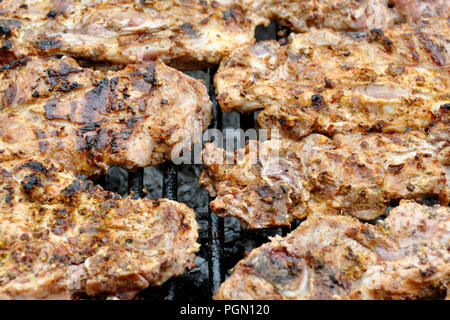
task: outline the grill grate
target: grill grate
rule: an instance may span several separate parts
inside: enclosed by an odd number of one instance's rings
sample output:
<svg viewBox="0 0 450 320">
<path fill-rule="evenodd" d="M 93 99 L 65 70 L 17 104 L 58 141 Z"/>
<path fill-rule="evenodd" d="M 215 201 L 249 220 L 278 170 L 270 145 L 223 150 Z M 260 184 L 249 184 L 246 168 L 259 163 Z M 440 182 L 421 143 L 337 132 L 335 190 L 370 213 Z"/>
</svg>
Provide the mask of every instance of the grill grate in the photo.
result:
<svg viewBox="0 0 450 320">
<path fill-rule="evenodd" d="M 211 299 L 225 278 L 224 253 L 224 220 L 220 218 L 208 207 L 208 243 L 207 248 L 209 291 L 207 296 Z M 177 201 L 178 183 L 178 167 L 171 162 L 166 162 L 161 166 L 163 172 L 162 197 Z M 213 118 L 211 122 L 210 129 L 222 130 L 222 112 L 216 99 L 216 94 L 214 84 L 214 78 L 217 68 L 212 68 L 207 70 L 209 78 L 208 91 L 213 107 Z M 161 293 L 165 294 L 165 299 L 172 300 L 184 297 L 183 286 L 180 279 L 172 278 L 158 290 L 155 290 L 153 297 L 161 297 Z M 128 187 L 133 199 L 137 199 L 145 196 L 144 189 L 144 168 L 139 168 L 134 172 L 130 172 L 128 176 Z M 276 230 L 245 232 L 240 235 L 254 240 L 256 245 L 259 245 L 267 240 L 267 236 L 281 233 L 285 234 L 291 229 L 286 227 Z M 244 130 L 256 127 L 255 113 L 240 114 L 240 128 Z M 278 26 L 270 28 L 275 31 L 272 38 L 275 38 L 283 44 L 286 40 L 290 32 L 288 29 L 282 29 Z M 296 223 L 293 227 L 297 227 Z"/>
<path fill-rule="evenodd" d="M 208 209 L 208 263 L 210 296 L 212 297 L 218 289 L 224 279 L 223 260 L 224 232 L 224 221 L 215 215 L 209 207 Z M 213 119 L 210 126 L 211 129 L 215 129 L 222 130 L 222 113 L 216 99 L 216 95 L 214 83 L 214 76 L 217 70 L 218 69 L 209 69 L 209 83 L 208 92 L 213 105 Z"/>
<path fill-rule="evenodd" d="M 137 168 L 136 172 L 129 172 L 128 177 L 128 185 L 132 199 L 136 200 L 136 199 L 144 197 L 144 168 Z"/>
<path fill-rule="evenodd" d="M 163 163 L 163 178 L 162 197 L 167 198 L 171 200 L 177 200 L 178 186 L 178 168 L 174 164 L 170 162 Z M 176 296 L 177 280 L 176 278 L 170 280 L 168 291 L 167 300 L 175 300 Z"/>
<path fill-rule="evenodd" d="M 212 297 L 217 290 L 224 279 L 224 273 L 222 261 L 223 257 L 224 229 L 223 219 L 218 218 L 209 208 L 208 210 L 209 215 L 208 220 L 208 260 L 209 282 L 209 296 Z M 167 162 L 162 165 L 163 175 L 163 190 L 162 194 L 163 198 L 167 198 L 173 200 L 177 200 L 178 182 L 178 168 L 172 162 Z M 209 128 L 221 129 L 222 125 L 222 113 L 218 105 L 216 98 L 214 83 L 214 76 L 217 69 L 208 69 L 210 79 L 208 88 L 208 92 L 213 105 L 213 119 Z M 128 187 L 133 199 L 141 198 L 145 196 L 144 190 L 144 168 L 139 168 L 134 172 L 130 172 L 128 176 Z M 176 298 L 177 280 L 174 278 L 169 281 L 168 287 L 167 300 L 173 300 Z"/>
</svg>

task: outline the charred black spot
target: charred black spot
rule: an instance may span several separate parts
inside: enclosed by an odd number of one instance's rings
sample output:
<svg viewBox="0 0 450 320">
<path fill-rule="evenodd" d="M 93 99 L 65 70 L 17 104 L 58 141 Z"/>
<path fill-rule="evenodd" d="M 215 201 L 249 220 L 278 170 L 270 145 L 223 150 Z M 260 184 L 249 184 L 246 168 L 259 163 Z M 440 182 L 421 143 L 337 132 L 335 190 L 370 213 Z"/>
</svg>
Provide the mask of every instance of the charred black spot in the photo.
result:
<svg viewBox="0 0 450 320">
<path fill-rule="evenodd" d="M 48 12 L 47 17 L 54 18 L 57 16 L 57 12 L 56 12 L 53 10 L 52 10 Z"/>
<path fill-rule="evenodd" d="M 409 181 L 406 187 L 408 191 L 413 192 L 415 188 L 415 186 L 410 182 Z"/>
<path fill-rule="evenodd" d="M 34 173 L 25 177 L 26 180 L 20 182 L 25 192 L 28 192 L 32 190 L 37 186 L 40 186 L 40 184 L 39 180 Z"/>
<path fill-rule="evenodd" d="M 81 143 L 78 149 L 80 150 L 84 150 L 88 151 L 94 149 L 101 149 L 105 148 L 109 141 L 108 135 L 109 137 L 108 131 L 104 129 L 99 130 L 93 134 L 87 135 L 86 136 L 81 138 Z M 85 128 L 85 130 L 93 131 L 96 129 L 92 130 L 89 130 L 92 128 Z"/>
<path fill-rule="evenodd" d="M 0 34 L 7 34 L 7 35 L 11 33 L 11 30 L 9 26 L 1 25 L 0 26 Z"/>
<path fill-rule="evenodd" d="M 85 145 L 81 148 L 86 150 L 90 150 L 94 147 L 95 143 L 95 137 L 93 136 L 87 136 L 85 139 L 84 144 Z"/>
<path fill-rule="evenodd" d="M 144 74 L 144 81 L 152 85 L 152 86 L 156 86 L 157 82 L 157 80 L 155 75 L 156 74 L 147 72 L 145 73 Z"/>
<path fill-rule="evenodd" d="M 323 97 L 319 94 L 314 94 L 311 98 L 312 105 L 311 106 L 317 110 L 319 111 L 321 109 L 326 106 L 326 103 Z"/>
<path fill-rule="evenodd" d="M 74 82 L 70 84 L 68 88 L 68 91 L 77 89 L 81 87 L 82 87 L 82 85 L 76 82 Z"/>
<path fill-rule="evenodd" d="M 378 43 L 382 45 L 386 51 L 391 52 L 392 50 L 393 44 L 391 40 L 385 36 L 383 31 L 380 29 L 373 29 L 369 31 L 368 36 L 368 40 L 370 43 L 374 42 Z"/>
<path fill-rule="evenodd" d="M 123 97 L 126 99 L 130 97 L 130 94 L 128 92 L 128 88 L 124 88 L 123 93 Z"/>
<path fill-rule="evenodd" d="M 93 83 L 94 87 L 95 87 L 92 91 L 94 94 L 99 95 L 101 94 L 104 89 L 108 87 L 109 83 L 109 79 L 108 78 L 104 78 L 99 82 L 97 82 Z"/>
<path fill-rule="evenodd" d="M 2 42 L 2 46 L 0 48 L 2 50 L 8 50 L 12 48 L 12 46 L 13 42 L 9 40 L 5 40 Z"/>
<path fill-rule="evenodd" d="M 62 62 L 60 66 L 61 68 L 56 72 L 61 76 L 66 76 L 72 73 L 78 73 L 83 71 L 80 69 L 78 69 L 66 63 Z"/>
<path fill-rule="evenodd" d="M 21 168 L 30 168 L 37 172 L 42 172 L 45 174 L 47 174 L 47 170 L 44 165 L 40 162 L 35 161 L 31 161 L 21 166 Z"/>
<path fill-rule="evenodd" d="M 66 77 L 72 73 L 77 73 L 82 71 L 71 66 L 65 63 L 60 63 L 60 70 L 51 69 L 47 70 L 48 78 L 50 85 L 49 91 L 53 91 L 59 84 L 58 90 L 65 92 L 68 92 L 78 88 L 82 86 L 74 81 L 71 85 Z"/>
<path fill-rule="evenodd" d="M 47 69 L 48 79 L 50 83 L 50 86 L 49 91 L 53 91 L 54 87 L 56 86 L 59 81 L 59 76 L 60 76 L 59 72 L 53 69 L 49 69 L 48 71 Z"/>
<path fill-rule="evenodd" d="M 385 125 L 385 122 L 383 121 L 378 121 L 377 123 L 372 126 L 365 126 L 361 124 L 358 124 L 359 127 L 368 133 L 381 133 Z"/>
<path fill-rule="evenodd" d="M 231 23 L 233 18 L 236 22 L 237 18 L 236 14 L 234 10 L 226 10 L 223 12 L 223 16 L 227 23 Z"/>
<path fill-rule="evenodd" d="M 96 86 L 90 91 L 86 93 L 86 107 L 82 115 L 84 121 L 88 122 L 92 122 L 96 119 L 96 114 L 100 111 L 107 112 L 107 110 L 110 110 L 111 105 L 115 105 L 115 95 L 110 94 L 115 92 L 115 88 L 114 84 L 110 82 L 109 78 L 104 78 L 99 82 L 97 82 L 92 85 Z"/>
<path fill-rule="evenodd" d="M 128 129 L 132 129 L 135 126 L 136 122 L 137 122 L 143 118 L 144 117 L 132 117 L 134 118 L 130 118 L 124 121 L 124 122 Z"/>
<path fill-rule="evenodd" d="M 78 173 L 75 175 L 78 180 L 84 183 L 84 185 L 83 189 L 88 189 L 93 186 L 93 185 L 92 181 L 87 178 L 81 174 Z"/>
<path fill-rule="evenodd" d="M 189 35 L 194 36 L 196 35 L 196 31 L 194 30 L 192 25 L 191 24 L 186 22 L 181 25 L 181 27 L 183 30 L 185 34 Z"/>
<path fill-rule="evenodd" d="M 48 50 L 62 47 L 62 42 L 58 40 L 52 39 L 47 40 L 37 41 L 36 44 L 39 50 Z"/>
<path fill-rule="evenodd" d="M 118 151 L 118 146 L 117 137 L 114 135 L 112 138 L 112 140 L 110 144 L 112 154 L 113 153 L 117 153 Z"/>
<path fill-rule="evenodd" d="M 397 174 L 404 168 L 405 164 L 401 163 L 403 164 L 399 164 L 395 165 L 391 164 L 388 166 L 388 170 L 390 173 Z"/>
<path fill-rule="evenodd" d="M 99 129 L 100 123 L 98 122 L 88 122 L 84 127 L 80 128 L 80 131 L 83 132 L 95 131 L 98 127 Z"/>
<path fill-rule="evenodd" d="M 70 185 L 65 188 L 62 192 L 66 197 L 70 197 L 77 193 L 80 189 L 81 191 L 81 184 L 79 180 L 74 180 Z"/>
<path fill-rule="evenodd" d="M 330 278 L 331 283 L 329 287 L 332 288 L 337 287 L 335 286 L 341 287 L 345 287 L 336 279 L 335 275 L 331 274 L 329 278 Z"/>
<path fill-rule="evenodd" d="M 12 69 L 18 66 L 21 66 L 27 63 L 30 59 L 31 58 L 27 57 L 22 59 L 13 61 L 5 65 L 0 68 L 0 72 L 6 71 L 7 70 Z"/>
</svg>

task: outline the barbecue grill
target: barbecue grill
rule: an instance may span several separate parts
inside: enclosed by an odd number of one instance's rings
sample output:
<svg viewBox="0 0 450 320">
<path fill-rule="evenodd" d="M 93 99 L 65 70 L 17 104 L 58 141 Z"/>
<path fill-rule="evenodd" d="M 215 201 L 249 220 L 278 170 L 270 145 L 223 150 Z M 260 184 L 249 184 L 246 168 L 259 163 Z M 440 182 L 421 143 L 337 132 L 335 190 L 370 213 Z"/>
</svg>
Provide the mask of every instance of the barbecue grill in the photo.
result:
<svg viewBox="0 0 450 320">
<path fill-rule="evenodd" d="M 138 294 L 138 299 L 163 300 L 211 299 L 221 284 L 225 280 L 225 276 L 238 261 L 244 258 L 244 254 L 237 256 L 225 257 L 225 244 L 226 237 L 224 225 L 224 219 L 216 216 L 209 207 L 209 203 L 212 199 L 208 198 L 208 218 L 207 261 L 208 269 L 199 271 L 203 273 L 201 279 L 208 279 L 204 292 L 193 292 L 195 286 L 191 282 L 197 277 L 187 277 L 188 271 L 182 276 L 172 278 L 160 287 L 150 287 Z M 294 220 L 290 227 L 281 227 L 269 229 L 241 231 L 238 238 L 252 244 L 251 249 L 258 247 L 264 243 L 269 241 L 268 237 L 279 234 L 283 236 L 298 227 L 300 221 Z M 162 180 L 162 197 L 178 201 L 178 166 L 168 161 L 160 166 L 163 175 Z M 204 69 L 209 96 L 213 105 L 213 117 L 209 129 L 223 130 L 223 115 L 216 98 L 214 83 L 214 78 L 217 68 Z M 282 44 L 286 43 L 291 30 L 271 23 L 268 27 L 257 27 L 256 34 L 257 41 L 275 39 Z M 144 168 L 139 168 L 134 172 L 128 172 L 128 189 L 132 198 L 145 197 L 144 186 Z M 256 127 L 256 112 L 246 114 L 239 114 L 239 128 L 245 130 Z M 435 199 L 429 204 L 436 204 Z M 99 180 L 100 185 L 105 180 Z M 399 203 L 393 203 L 394 208 Z M 186 286 L 191 287 L 187 291 Z"/>
<path fill-rule="evenodd" d="M 224 219 L 218 217 L 208 208 L 208 227 L 207 262 L 208 266 L 207 271 L 208 275 L 202 275 L 208 279 L 207 288 L 207 292 L 199 292 L 194 298 L 211 298 L 225 279 L 226 272 L 239 260 L 244 256 L 234 257 L 225 266 L 224 259 L 224 242 L 225 238 L 224 223 Z M 139 294 L 139 298 L 156 300 L 161 299 L 165 300 L 188 299 L 193 297 L 186 296 L 185 281 L 192 281 L 183 276 L 177 278 L 173 278 L 160 287 L 152 287 L 145 290 Z M 165 162 L 160 168 L 163 174 L 162 181 L 162 197 L 177 201 L 178 185 L 178 173 L 179 167 L 171 162 Z M 214 84 L 214 78 L 217 68 L 211 68 L 204 71 L 209 80 L 207 81 L 208 91 L 213 107 L 213 118 L 209 128 L 221 130 L 223 125 L 222 116 L 222 112 L 216 99 L 216 94 Z M 283 235 L 287 234 L 291 229 L 287 227 L 282 227 L 278 228 L 265 230 L 256 230 L 241 232 L 239 236 L 251 240 L 255 247 L 267 241 L 268 237 L 276 234 Z M 138 168 L 136 171 L 128 173 L 128 188 L 131 198 L 136 199 L 146 196 L 144 189 L 144 168 Z M 282 43 L 285 42 L 290 32 L 289 29 L 282 28 L 272 23 L 269 27 L 257 27 L 256 36 L 256 40 L 276 39 Z M 256 123 L 255 118 L 255 113 L 239 114 L 240 128 L 244 130 L 255 128 Z M 101 179 L 97 182 L 102 185 L 105 179 Z M 297 226 L 294 222 L 293 229 Z"/>
</svg>

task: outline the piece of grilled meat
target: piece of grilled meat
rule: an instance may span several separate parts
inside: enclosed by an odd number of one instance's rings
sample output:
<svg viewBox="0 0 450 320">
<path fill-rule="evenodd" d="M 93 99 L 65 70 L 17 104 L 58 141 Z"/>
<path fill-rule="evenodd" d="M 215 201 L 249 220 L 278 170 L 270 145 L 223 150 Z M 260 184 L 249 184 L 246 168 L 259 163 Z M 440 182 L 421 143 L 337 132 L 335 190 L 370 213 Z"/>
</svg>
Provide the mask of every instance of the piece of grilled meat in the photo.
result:
<svg viewBox="0 0 450 320">
<path fill-rule="evenodd" d="M 384 221 L 380 221 L 376 226 L 360 222 L 355 218 L 343 216 L 313 214 L 294 231 L 283 238 L 276 236 L 270 242 L 254 250 L 234 268 L 231 277 L 223 283 L 216 294 L 214 299 L 400 299 L 445 298 L 450 278 L 450 261 L 449 248 L 450 234 L 450 208 L 440 206 L 428 207 L 409 201 L 402 201 L 399 206 L 392 210 Z"/>
<path fill-rule="evenodd" d="M 166 160 L 176 158 L 184 147 L 189 148 L 192 143 L 201 138 L 201 128 L 206 129 L 211 118 L 212 106 L 203 83 L 159 62 L 148 62 L 136 65 L 128 65 L 124 70 L 105 72 L 80 67 L 72 58 L 52 59 L 29 57 L 9 64 L 0 70 L 0 162 L 17 157 L 33 157 L 48 158 L 61 163 L 66 170 L 91 175 L 106 171 L 109 166 L 119 166 L 129 169 L 157 164 Z"/>
<path fill-rule="evenodd" d="M 282 46 L 274 41 L 263 41 L 237 50 L 230 56 L 223 60 L 215 78 L 219 102 L 223 110 L 246 112 L 263 109 L 258 116 L 259 124 L 265 128 L 278 128 L 284 136 L 298 139 L 312 132 L 332 134 L 358 130 L 366 131 L 401 132 L 409 128 L 427 129 L 434 121 L 439 107 L 450 102 L 450 21 L 446 18 L 435 18 L 416 26 L 408 25 L 397 26 L 384 32 L 376 29 L 367 32 L 343 34 L 324 29 L 290 36 L 288 45 Z"/>
<path fill-rule="evenodd" d="M 274 139 L 261 143 L 251 139 L 245 149 L 240 149 L 234 153 L 228 153 L 210 143 L 206 145 L 203 154 L 204 171 L 199 182 L 206 187 L 212 197 L 217 197 L 209 204 L 213 211 L 221 217 L 232 216 L 239 218 L 244 228 L 253 229 L 289 225 L 295 219 L 300 219 L 311 213 L 325 211 L 351 215 L 368 221 L 384 214 L 391 201 L 402 199 L 411 199 L 422 200 L 429 197 L 439 198 L 441 204 L 447 205 L 450 200 L 449 169 L 450 153 L 449 124 L 441 131 L 437 131 L 427 136 L 417 131 L 401 134 L 338 134 L 332 139 L 320 134 L 312 134 L 298 142 L 285 139 Z M 227 160 L 221 164 L 221 159 Z"/>
<path fill-rule="evenodd" d="M 73 0 L 43 0 L 39 1 L 21 0 L 5 0 L 0 3 L 0 34 L 5 40 L 4 51 L 12 52 L 18 59 L 33 54 L 49 54 L 62 53 L 84 58 L 126 64 L 159 58 L 178 69 L 199 69 L 217 64 L 223 56 L 228 55 L 233 49 L 253 42 L 255 23 L 246 16 L 240 0 L 219 1 L 215 0 L 154 0 L 150 1 L 134 0 L 95 0 L 91 1 Z"/>
<path fill-rule="evenodd" d="M 193 210 L 182 204 L 165 199 L 154 201 L 147 199 L 132 200 L 104 190 L 91 182 L 62 168 L 49 160 L 28 158 L 0 162 L 0 299 L 67 299 L 86 296 L 131 298 L 139 291 L 151 285 L 160 285 L 172 276 L 182 274 L 186 268 L 193 268 L 197 247 L 198 226 Z"/>
<path fill-rule="evenodd" d="M 267 19 L 275 20 L 279 24 L 288 27 L 297 32 L 305 32 L 309 30 L 313 27 L 322 28 L 330 28 L 335 30 L 348 31 L 361 31 L 376 28 L 385 28 L 395 24 L 407 22 L 413 23 L 422 18 L 448 14 L 449 10 L 449 2 L 446 0 L 362 0 L 358 1 L 350 0 L 323 0 L 319 1 L 313 0 L 244 0 L 246 6 L 251 8 L 258 15 Z"/>
</svg>

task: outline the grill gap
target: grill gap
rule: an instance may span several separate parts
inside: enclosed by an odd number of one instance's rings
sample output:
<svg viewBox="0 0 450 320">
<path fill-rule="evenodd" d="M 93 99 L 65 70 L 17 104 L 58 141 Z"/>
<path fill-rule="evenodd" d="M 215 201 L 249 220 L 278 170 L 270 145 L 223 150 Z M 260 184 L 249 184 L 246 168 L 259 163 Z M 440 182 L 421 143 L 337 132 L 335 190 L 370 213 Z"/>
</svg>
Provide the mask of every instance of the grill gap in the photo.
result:
<svg viewBox="0 0 450 320">
<path fill-rule="evenodd" d="M 289 231 L 289 228 L 274 228 L 262 230 L 240 231 L 239 240 L 231 240 L 231 246 L 238 251 L 225 254 L 224 234 L 224 219 L 218 217 L 209 207 L 209 202 L 214 199 L 208 198 L 208 223 L 206 245 L 208 272 L 208 294 L 198 296 L 207 297 L 211 299 L 225 279 L 226 272 L 244 257 L 244 253 L 269 241 L 269 237 Z M 183 282 L 190 281 L 188 276 L 174 277 L 159 287 L 150 287 L 139 294 L 138 299 L 164 300 L 185 299 L 190 299 L 189 284 Z M 181 166 L 176 166 L 171 162 L 167 162 L 158 167 L 163 172 L 162 183 L 162 197 L 177 201 L 178 195 L 178 172 Z M 204 78 L 207 85 L 208 91 L 213 107 L 213 117 L 209 129 L 217 129 L 222 131 L 223 123 L 223 115 L 216 98 L 214 83 L 214 77 L 218 68 L 204 70 L 206 74 Z M 134 200 L 148 196 L 144 191 L 144 168 L 139 168 L 132 172 L 128 172 L 128 189 Z M 257 41 L 275 39 L 279 40 L 277 33 L 282 29 L 272 23 L 267 27 L 258 27 Z M 246 114 L 240 114 L 238 128 L 245 130 L 252 128 L 257 129 L 256 112 Z M 98 183 L 104 185 L 104 176 L 100 176 Z M 284 38 L 288 36 L 290 31 L 286 31 Z M 246 143 L 250 137 L 246 137 Z M 227 250 L 231 249 L 227 245 Z"/>
</svg>

